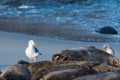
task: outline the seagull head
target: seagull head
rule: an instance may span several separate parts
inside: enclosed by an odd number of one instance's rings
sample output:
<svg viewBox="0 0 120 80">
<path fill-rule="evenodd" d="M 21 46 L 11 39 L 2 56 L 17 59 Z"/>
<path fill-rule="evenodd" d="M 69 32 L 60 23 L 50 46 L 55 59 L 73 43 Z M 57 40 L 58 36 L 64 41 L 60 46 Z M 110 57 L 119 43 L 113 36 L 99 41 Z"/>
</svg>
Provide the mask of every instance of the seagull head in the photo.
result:
<svg viewBox="0 0 120 80">
<path fill-rule="evenodd" d="M 104 51 L 105 50 L 111 46 L 108 44 L 104 44 L 103 47 Z"/>
<path fill-rule="evenodd" d="M 32 46 L 36 46 L 35 42 L 33 40 L 29 40 L 28 45 Z"/>
</svg>

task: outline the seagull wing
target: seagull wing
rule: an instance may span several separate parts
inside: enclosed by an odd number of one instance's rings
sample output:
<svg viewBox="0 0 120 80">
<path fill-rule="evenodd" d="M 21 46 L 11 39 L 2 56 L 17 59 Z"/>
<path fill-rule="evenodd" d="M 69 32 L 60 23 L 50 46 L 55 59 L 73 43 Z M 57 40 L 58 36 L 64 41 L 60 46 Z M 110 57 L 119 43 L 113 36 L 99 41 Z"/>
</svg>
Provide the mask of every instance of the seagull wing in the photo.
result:
<svg viewBox="0 0 120 80">
<path fill-rule="evenodd" d="M 43 54 L 39 52 L 39 50 L 34 46 L 33 46 L 35 53 L 39 53 L 41 55 Z"/>
</svg>

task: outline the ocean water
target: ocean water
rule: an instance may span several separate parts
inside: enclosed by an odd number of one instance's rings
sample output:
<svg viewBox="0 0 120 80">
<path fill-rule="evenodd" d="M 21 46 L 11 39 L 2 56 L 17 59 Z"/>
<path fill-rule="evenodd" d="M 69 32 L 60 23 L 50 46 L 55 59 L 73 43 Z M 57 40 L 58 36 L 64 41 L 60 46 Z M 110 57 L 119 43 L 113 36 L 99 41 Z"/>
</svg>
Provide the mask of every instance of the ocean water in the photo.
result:
<svg viewBox="0 0 120 80">
<path fill-rule="evenodd" d="M 46 23 L 62 24 L 66 23 L 70 24 L 79 25 L 79 26 L 73 28 L 76 29 L 81 29 L 93 30 L 96 28 L 106 26 L 111 26 L 117 29 L 117 31 L 120 31 L 120 26 L 119 28 L 120 22 L 120 0 L 87 0 L 82 2 L 69 4 L 64 4 L 57 2 L 55 2 L 55 0 L 52 1 L 48 0 L 43 1 L 41 0 L 32 0 L 28 1 L 24 0 L 1 0 L 0 3 L 0 16 L 15 17 L 23 17 L 30 18 L 28 17 L 35 18 L 37 17 L 38 21 L 40 18 L 41 20 L 42 21 Z"/>
<path fill-rule="evenodd" d="M 11 65 L 0 65 L 0 71 L 2 71 Z"/>
<path fill-rule="evenodd" d="M 80 31 L 84 30 L 83 31 L 83 34 L 85 34 L 88 32 L 84 32 L 84 31 L 88 31 L 92 33 L 88 33 L 90 34 L 94 35 L 92 37 L 87 34 L 89 36 L 87 39 L 83 39 L 86 38 L 82 36 L 82 38 L 78 39 L 73 39 L 74 40 L 90 41 L 111 41 L 120 42 L 120 5 L 120 0 L 85 0 L 81 1 L 73 0 L 73 2 L 67 2 L 70 0 L 0 0 L 0 18 L 5 18 L 6 16 L 9 21 L 9 18 L 24 18 L 20 20 L 27 19 L 35 22 L 36 23 L 40 23 L 57 25 L 56 27 L 60 28 L 60 27 L 75 30 Z M 116 36 L 113 35 L 113 39 L 115 37 L 117 37 L 119 40 L 115 41 L 116 40 L 103 40 L 93 39 L 95 35 L 99 36 L 95 34 L 95 30 L 105 26 L 110 26 L 114 28 L 118 31 L 118 35 Z M 49 36 L 51 34 L 49 33 L 45 33 Z M 64 40 L 66 37 L 66 36 L 62 36 Z M 55 37 L 59 37 L 57 34 Z M 106 34 L 101 36 L 105 36 L 106 38 Z M 73 38 L 71 36 L 70 38 L 71 40 Z M 81 33 L 77 33 L 75 34 L 79 34 Z M 2 26 L 1 23 L 0 25 Z M 112 35 L 107 35 L 110 36 Z M 72 35 L 72 32 L 71 33 Z M 90 37 L 92 38 L 89 38 Z"/>
</svg>

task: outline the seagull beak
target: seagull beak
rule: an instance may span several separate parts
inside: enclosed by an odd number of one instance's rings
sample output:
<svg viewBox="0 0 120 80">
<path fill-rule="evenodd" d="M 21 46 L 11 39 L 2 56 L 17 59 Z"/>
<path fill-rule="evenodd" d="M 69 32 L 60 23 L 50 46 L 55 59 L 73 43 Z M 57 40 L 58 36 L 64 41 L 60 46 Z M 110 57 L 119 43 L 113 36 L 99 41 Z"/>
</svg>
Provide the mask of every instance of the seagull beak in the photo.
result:
<svg viewBox="0 0 120 80">
<path fill-rule="evenodd" d="M 35 42 L 33 45 L 34 46 L 36 46 Z"/>
</svg>

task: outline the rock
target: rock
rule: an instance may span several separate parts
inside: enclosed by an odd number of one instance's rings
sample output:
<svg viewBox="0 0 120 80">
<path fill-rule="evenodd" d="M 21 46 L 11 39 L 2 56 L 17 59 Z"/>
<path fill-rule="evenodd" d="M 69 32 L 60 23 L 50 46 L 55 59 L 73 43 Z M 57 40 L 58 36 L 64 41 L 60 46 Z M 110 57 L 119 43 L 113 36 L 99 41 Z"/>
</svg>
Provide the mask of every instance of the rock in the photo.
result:
<svg viewBox="0 0 120 80">
<path fill-rule="evenodd" d="M 26 61 L 22 60 L 21 60 L 17 62 L 17 64 L 21 64 L 27 67 L 31 64 L 30 63 Z"/>
<path fill-rule="evenodd" d="M 89 47 L 82 47 L 76 50 L 76 49 L 67 50 L 63 50 L 59 55 L 57 54 L 53 55 L 52 60 L 55 61 L 90 61 L 103 63 L 117 67 L 120 67 L 120 60 L 118 59 L 114 56 L 105 52 L 104 51 L 91 46 L 87 46 Z"/>
<path fill-rule="evenodd" d="M 93 67 L 93 69 L 100 73 L 103 72 L 101 73 L 106 72 L 120 72 L 120 68 L 114 67 L 110 65 L 104 64 L 95 64 Z"/>
<path fill-rule="evenodd" d="M 2 77 L 0 77 L 0 80 L 8 80 L 6 78 Z"/>
<path fill-rule="evenodd" d="M 114 28 L 109 26 L 106 26 L 101 28 L 97 30 L 96 31 L 96 32 L 104 34 L 118 34 L 118 33 Z"/>
<path fill-rule="evenodd" d="M 19 64 L 18 64 L 11 66 L 6 69 L 2 72 L 1 77 L 3 77 L 7 79 L 8 80 L 30 80 L 30 79 L 32 75 L 28 68 L 23 65 Z"/>
<path fill-rule="evenodd" d="M 0 70 L 0 76 L 2 72 Z"/>
<path fill-rule="evenodd" d="M 115 73 L 115 74 L 120 72 L 120 60 L 118 59 L 114 56 L 92 46 L 88 46 L 86 47 L 82 47 L 78 49 L 65 50 L 58 54 L 53 55 L 52 60 L 54 61 L 43 61 L 32 63 L 28 66 L 29 70 L 33 73 L 32 79 L 30 80 L 68 80 L 66 79 L 71 80 L 76 79 L 78 77 L 82 80 L 84 80 L 84 78 L 82 79 L 80 78 L 89 75 L 94 76 L 92 74 L 100 73 L 97 75 L 94 75 L 97 76 L 101 73 L 106 73 L 108 72 Z M 106 74 L 102 74 L 99 76 L 103 75 L 102 77 Z M 109 77 L 109 74 L 108 75 Z"/>
<path fill-rule="evenodd" d="M 32 80 L 59 80 L 57 79 L 64 80 L 72 80 L 74 78 L 82 76 L 94 74 L 98 73 L 113 72 L 120 72 L 120 68 L 114 67 L 106 64 L 96 63 L 88 61 L 67 61 L 53 62 L 43 61 L 41 62 L 34 63 L 28 67 L 31 69 L 29 70 L 33 69 L 33 75 Z M 70 76 L 73 75 L 73 77 L 68 77 L 66 76 Z M 44 64 L 47 64 L 47 67 L 46 65 Z M 48 64 L 49 62 L 49 66 Z M 45 68 L 44 66 L 45 65 Z M 79 75 L 76 75 L 77 74 Z"/>
<path fill-rule="evenodd" d="M 71 77 L 66 77 L 69 76 L 73 75 L 74 78 L 79 77 L 81 76 L 85 76 L 91 74 L 89 75 L 98 73 L 113 72 L 120 72 L 120 68 L 119 67 L 115 67 L 104 63 L 105 64 L 101 63 L 94 62 L 88 61 L 60 61 L 56 62 L 58 61 L 53 62 L 49 61 L 40 61 L 42 62 L 38 62 L 30 64 L 29 67 L 28 67 L 33 74 L 32 80 L 56 80 L 60 79 L 61 80 L 65 80 L 70 79 L 68 80 L 74 79 Z M 79 75 L 76 75 L 77 74 Z"/>
<path fill-rule="evenodd" d="M 95 75 L 89 75 L 83 76 L 72 80 L 119 80 L 120 78 L 120 73 L 114 72 L 105 72 L 107 73 L 102 73 Z"/>
<path fill-rule="evenodd" d="M 90 68 L 91 67 L 98 72 L 110 72 L 108 71 L 115 72 L 120 72 L 120 68 L 119 67 L 115 67 L 110 65 L 99 63 L 88 61 L 69 61 L 55 62 L 46 61 L 43 61 L 39 62 L 33 63 L 28 67 L 33 74 L 37 71 L 39 70 L 37 69 L 52 67 L 59 67 L 57 66 L 62 67 L 71 65 L 69 66 L 73 65 L 77 65 L 80 66 L 87 65 L 88 67 L 88 64 Z"/>
<path fill-rule="evenodd" d="M 52 57 L 52 61 L 61 61 L 59 60 L 64 61 L 68 59 L 68 57 L 65 57 L 60 54 L 54 54 Z"/>
<path fill-rule="evenodd" d="M 41 62 L 30 63 L 32 64 L 28 66 L 29 70 L 34 74 L 39 68 L 43 68 L 53 66 L 53 63 L 50 61 L 39 61 Z"/>
<path fill-rule="evenodd" d="M 87 65 L 82 66 L 76 65 L 68 65 L 66 66 L 57 66 L 53 67 L 43 68 L 39 69 L 33 76 L 31 80 L 72 80 L 72 79 L 83 75 L 94 74 L 98 73 L 89 66 Z"/>
<path fill-rule="evenodd" d="M 34 74 L 38 69 L 43 68 L 52 67 L 56 66 L 60 66 L 73 65 L 87 65 L 85 64 L 89 65 L 88 64 L 92 66 L 96 64 L 97 64 L 99 63 L 95 63 L 86 61 L 64 61 L 58 62 L 44 61 L 39 61 L 41 62 L 36 62 L 29 65 L 28 67 L 30 71 Z"/>
<path fill-rule="evenodd" d="M 98 72 L 109 72 L 107 71 L 116 72 L 120 72 L 120 68 L 119 67 L 115 67 L 110 65 L 99 63 L 88 61 L 64 61 L 56 62 L 46 61 L 43 61 L 39 62 L 33 63 L 28 67 L 30 71 L 34 74 L 38 69 L 51 67 L 62 66 L 76 65 L 83 66 L 84 65 L 88 65 L 92 67 L 92 68 Z"/>
</svg>

